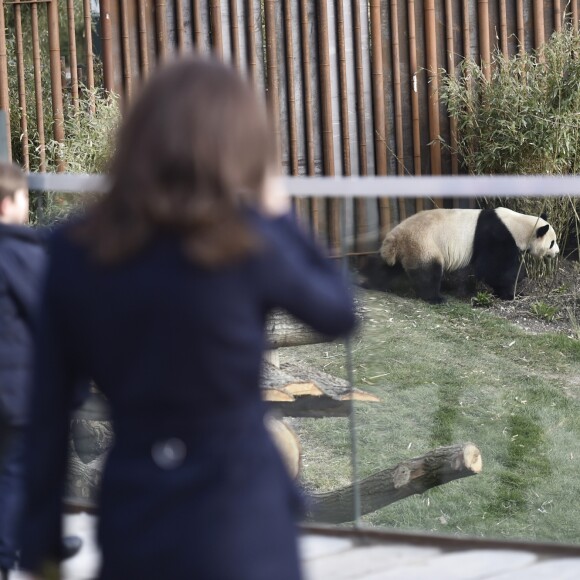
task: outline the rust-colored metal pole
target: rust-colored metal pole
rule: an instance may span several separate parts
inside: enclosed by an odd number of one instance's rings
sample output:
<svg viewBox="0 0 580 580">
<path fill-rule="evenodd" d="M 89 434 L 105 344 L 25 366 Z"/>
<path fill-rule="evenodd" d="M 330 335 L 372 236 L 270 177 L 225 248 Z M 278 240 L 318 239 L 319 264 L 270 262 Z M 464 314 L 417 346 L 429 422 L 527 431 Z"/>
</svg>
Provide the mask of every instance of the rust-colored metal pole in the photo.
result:
<svg viewBox="0 0 580 580">
<path fill-rule="evenodd" d="M 554 28 L 556 32 L 560 32 L 562 27 L 562 22 L 561 9 L 560 0 L 555 0 L 554 3 Z"/>
<path fill-rule="evenodd" d="M 77 58 L 76 41 L 76 33 L 74 7 L 74 0 L 67 0 L 67 14 L 68 24 L 69 46 L 69 62 L 71 85 L 71 94 L 73 107 L 76 112 L 78 109 L 79 92 L 78 79 Z"/>
<path fill-rule="evenodd" d="M 241 71 L 241 64 L 239 42 L 239 30 L 238 13 L 237 0 L 229 0 L 230 25 L 231 51 L 232 61 L 237 70 Z"/>
<path fill-rule="evenodd" d="M 491 75 L 491 70 L 490 66 L 491 60 L 490 39 L 489 20 L 489 7 L 488 0 L 478 0 L 479 33 L 480 39 L 480 50 L 482 66 L 485 78 L 490 81 Z"/>
<path fill-rule="evenodd" d="M 533 4 L 534 20 L 534 34 L 535 48 L 537 49 L 544 44 L 545 38 L 544 11 L 544 4 L 543 0 L 534 0 Z M 577 4 L 576 0 L 572 4 Z"/>
<path fill-rule="evenodd" d="M 20 0 L 15 0 L 14 5 L 14 17 L 16 45 L 16 55 L 18 91 L 20 114 L 20 124 L 23 161 L 23 166 L 26 171 L 30 170 L 29 148 L 29 144 L 27 122 L 27 108 L 24 65 L 23 38 L 21 8 L 19 4 Z"/>
<path fill-rule="evenodd" d="M 111 19 L 110 0 L 100 0 L 100 11 L 101 33 L 104 87 L 107 91 L 114 92 L 114 69 L 112 47 L 112 26 Z"/>
<path fill-rule="evenodd" d="M 138 0 L 138 29 L 140 61 L 140 69 L 143 79 L 147 79 L 149 75 L 149 59 L 148 38 L 147 29 L 146 6 L 146 0 Z"/>
<path fill-rule="evenodd" d="M 155 12 L 156 30 L 157 48 L 160 60 L 164 60 L 167 56 L 168 51 L 167 42 L 166 12 L 167 8 L 166 0 L 155 0 Z"/>
<path fill-rule="evenodd" d="M 447 62 L 448 74 L 453 77 L 455 76 L 455 54 L 453 30 L 454 26 L 453 17 L 453 4 L 452 0 L 445 0 L 446 26 Z M 452 174 L 458 174 L 457 143 L 457 119 L 450 117 L 450 135 L 451 157 L 451 170 Z M 458 198 L 454 198 L 454 205 L 458 204 Z"/>
<path fill-rule="evenodd" d="M 94 60 L 92 38 L 92 21 L 90 0 L 83 0 L 83 9 L 84 25 L 85 41 L 86 63 L 86 86 L 89 91 L 89 105 L 91 113 L 95 113 L 94 80 Z"/>
<path fill-rule="evenodd" d="M 501 50 L 503 54 L 506 58 L 509 56 L 508 51 L 508 45 L 507 22 L 507 13 L 506 0 L 500 0 L 499 7 L 500 36 L 500 42 Z"/>
<path fill-rule="evenodd" d="M 183 11 L 182 0 L 175 0 L 175 21 L 177 41 L 178 52 L 182 55 L 185 51 L 185 29 Z"/>
<path fill-rule="evenodd" d="M 355 66 L 357 131 L 359 170 L 359 175 L 367 175 L 368 169 L 366 134 L 366 109 L 364 89 L 364 77 L 362 55 L 360 0 L 352 0 L 351 4 L 353 33 L 353 50 Z M 365 199 L 355 198 L 355 218 L 356 222 L 355 241 L 357 251 L 368 250 L 366 237 L 368 233 L 367 206 Z"/>
<path fill-rule="evenodd" d="M 380 0 L 369 0 L 370 32 L 372 45 L 371 58 L 371 68 L 373 103 L 373 120 L 375 151 L 375 161 L 376 175 L 387 175 L 386 121 L 384 94 L 382 50 L 382 39 L 380 5 Z M 389 198 L 379 198 L 379 217 L 381 230 L 381 236 L 391 225 L 391 210 Z"/>
<path fill-rule="evenodd" d="M 441 152 L 439 140 L 440 130 L 439 105 L 438 96 L 438 73 L 436 27 L 435 5 L 434 0 L 425 0 L 424 6 L 425 16 L 426 54 L 427 73 L 429 77 L 429 134 L 430 142 L 431 174 L 436 175 L 441 175 Z M 441 206 L 439 202 L 435 202 L 440 208 Z"/>
<path fill-rule="evenodd" d="M 254 13 L 253 0 L 246 0 L 245 4 L 246 12 L 246 32 L 247 48 L 248 68 L 250 77 L 255 84 L 257 84 L 257 70 L 256 47 L 256 40 L 255 36 L 256 32 L 254 29 Z"/>
<path fill-rule="evenodd" d="M 46 171 L 46 155 L 45 138 L 44 115 L 41 72 L 42 68 L 40 50 L 40 41 L 38 15 L 38 4 L 31 4 L 31 29 L 32 37 L 33 65 L 35 92 L 35 99 L 37 122 L 39 159 L 40 157 L 39 170 L 43 172 Z"/>
<path fill-rule="evenodd" d="M 0 0 L 0 79 L 7 81 L 8 77 L 8 73 L 7 50 L 5 33 L 6 27 L 5 23 L 4 0 Z M 8 157 L 10 160 L 12 157 L 11 142 L 10 115 L 10 109 L 8 83 L 3 81 L 0 85 L 0 109 L 5 110 L 6 130 L 6 137 Z"/>
<path fill-rule="evenodd" d="M 220 59 L 223 58 L 223 45 L 222 36 L 221 13 L 221 0 L 211 0 L 210 5 L 211 30 L 212 44 L 214 52 Z"/>
<path fill-rule="evenodd" d="M 516 23 L 517 35 L 519 46 L 519 53 L 522 54 L 525 52 L 525 38 L 524 19 L 523 0 L 516 0 Z"/>
</svg>

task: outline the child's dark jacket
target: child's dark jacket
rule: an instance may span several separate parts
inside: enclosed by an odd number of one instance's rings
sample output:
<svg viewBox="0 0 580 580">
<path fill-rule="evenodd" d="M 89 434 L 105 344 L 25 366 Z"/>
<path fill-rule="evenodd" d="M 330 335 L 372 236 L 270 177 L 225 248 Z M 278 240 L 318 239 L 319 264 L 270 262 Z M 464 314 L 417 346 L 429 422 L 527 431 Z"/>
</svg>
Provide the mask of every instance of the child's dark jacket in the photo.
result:
<svg viewBox="0 0 580 580">
<path fill-rule="evenodd" d="M 43 242 L 46 235 L 43 231 L 24 226 L 16 225 L 0 224 L 0 417 L 12 425 L 23 425 L 27 423 L 27 402 L 33 355 L 32 334 L 32 322 L 46 259 Z"/>
</svg>

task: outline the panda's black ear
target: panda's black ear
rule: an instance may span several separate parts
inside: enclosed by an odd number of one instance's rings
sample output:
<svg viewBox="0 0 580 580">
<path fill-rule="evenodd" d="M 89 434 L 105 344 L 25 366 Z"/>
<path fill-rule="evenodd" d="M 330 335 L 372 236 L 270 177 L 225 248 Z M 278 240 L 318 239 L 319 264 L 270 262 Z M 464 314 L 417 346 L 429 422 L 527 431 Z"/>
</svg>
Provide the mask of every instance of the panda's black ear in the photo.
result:
<svg viewBox="0 0 580 580">
<path fill-rule="evenodd" d="M 536 237 L 539 238 L 543 237 L 548 231 L 549 230 L 549 226 L 547 223 L 545 226 L 539 227 L 536 231 Z"/>
<path fill-rule="evenodd" d="M 540 218 L 546 221 L 547 221 L 547 214 L 545 211 L 541 213 Z"/>
</svg>

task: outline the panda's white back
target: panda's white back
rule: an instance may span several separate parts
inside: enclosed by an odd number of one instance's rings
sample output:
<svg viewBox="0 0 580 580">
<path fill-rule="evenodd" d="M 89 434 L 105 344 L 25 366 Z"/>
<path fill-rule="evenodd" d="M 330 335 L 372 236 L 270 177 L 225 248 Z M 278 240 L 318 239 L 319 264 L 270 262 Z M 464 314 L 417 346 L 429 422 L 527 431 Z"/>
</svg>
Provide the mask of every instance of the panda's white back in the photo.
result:
<svg viewBox="0 0 580 580">
<path fill-rule="evenodd" d="M 385 244 L 394 244 L 396 248 L 396 255 L 406 268 L 411 268 L 434 261 L 441 263 L 445 270 L 451 271 L 459 269 L 468 265 L 472 257 L 474 234 L 480 210 L 476 209 L 436 209 L 423 211 L 410 217 L 402 222 L 392 230 L 385 240 Z M 387 248 L 383 247 L 383 256 Z"/>
</svg>

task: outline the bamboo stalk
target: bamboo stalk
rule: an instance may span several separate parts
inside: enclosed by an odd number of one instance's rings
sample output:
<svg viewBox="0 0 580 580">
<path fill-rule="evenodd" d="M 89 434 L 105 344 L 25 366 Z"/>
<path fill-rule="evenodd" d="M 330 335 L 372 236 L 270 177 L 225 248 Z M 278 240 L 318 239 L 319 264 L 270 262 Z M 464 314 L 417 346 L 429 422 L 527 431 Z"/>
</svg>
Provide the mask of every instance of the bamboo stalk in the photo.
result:
<svg viewBox="0 0 580 580">
<path fill-rule="evenodd" d="M 371 38 L 372 40 L 371 67 L 373 102 L 374 135 L 376 168 L 376 174 L 381 175 L 387 175 L 386 123 L 383 75 L 382 46 L 380 0 L 370 0 L 369 5 Z M 379 214 L 380 226 L 382 230 L 388 229 L 391 224 L 390 198 L 379 198 Z"/>
<path fill-rule="evenodd" d="M 239 44 L 239 30 L 238 15 L 237 0 L 230 0 L 229 4 L 230 22 L 231 53 L 233 63 L 239 72 L 241 69 L 241 64 Z"/>
<path fill-rule="evenodd" d="M 307 0 L 300 0 L 300 8 L 301 40 L 303 88 L 306 149 L 307 175 L 315 175 L 314 146 L 314 131 L 313 124 L 312 95 L 310 61 L 309 26 L 307 7 Z M 314 201 L 318 202 L 318 198 Z"/>
<path fill-rule="evenodd" d="M 149 61 L 148 38 L 147 29 L 146 6 L 146 0 L 138 0 L 138 31 L 139 39 L 140 65 L 141 74 L 144 80 L 149 76 Z"/>
<path fill-rule="evenodd" d="M 453 31 L 453 5 L 452 0 L 445 0 L 446 24 L 447 62 L 448 72 L 450 76 L 455 76 L 455 53 Z M 450 118 L 450 135 L 451 157 L 451 170 L 452 174 L 458 174 L 457 143 L 457 118 Z M 458 198 L 454 198 L 454 206 L 458 204 Z"/>
<path fill-rule="evenodd" d="M 126 102 L 130 102 L 132 96 L 131 57 L 130 53 L 128 20 L 127 7 L 127 0 L 120 0 L 121 39 L 121 43 L 123 56 L 122 60 L 123 82 L 125 92 Z"/>
<path fill-rule="evenodd" d="M 434 175 L 441 175 L 441 151 L 439 142 L 440 126 L 438 94 L 438 75 L 436 27 L 436 20 L 434 0 L 425 0 L 425 22 L 426 44 L 426 55 L 427 73 L 429 77 L 429 133 L 430 143 L 431 173 Z M 442 207 L 441 200 L 434 200 L 435 206 Z"/>
<path fill-rule="evenodd" d="M 275 12 L 276 0 L 264 0 L 264 9 L 266 40 L 267 78 L 268 104 L 269 104 L 277 146 L 279 146 L 280 140 L 280 112 L 279 89 L 277 51 L 277 38 Z"/>
<path fill-rule="evenodd" d="M 508 45 L 507 22 L 507 13 L 506 0 L 500 0 L 499 7 L 500 36 L 500 40 L 501 50 L 503 54 L 506 58 L 509 56 L 508 51 Z"/>
<path fill-rule="evenodd" d="M 51 2 L 47 4 L 47 10 L 49 54 L 53 119 L 53 133 L 55 141 L 62 143 L 64 140 L 64 122 L 61 74 L 60 53 L 59 23 L 57 2 Z M 57 171 L 65 171 L 65 163 L 60 157 L 57 161 Z M 108 0 L 103 0 L 101 4 L 101 10 L 103 10 L 103 6 L 108 4 Z M 105 35 L 103 35 L 103 51 L 105 47 Z M 110 18 L 108 21 L 110 26 Z M 110 70 L 112 74 L 112 68 Z"/>
<path fill-rule="evenodd" d="M 17 79 L 18 83 L 18 93 L 20 113 L 20 127 L 21 135 L 20 140 L 22 144 L 23 166 L 24 170 L 30 171 L 29 145 L 27 119 L 27 108 L 25 79 L 24 62 L 23 39 L 21 8 L 19 4 L 19 0 L 15 0 L 13 5 L 14 13 L 16 48 Z"/>
<path fill-rule="evenodd" d="M 314 136 L 314 129 L 312 103 L 312 94 L 310 60 L 309 29 L 309 24 L 307 8 L 307 0 L 300 0 L 300 27 L 302 62 L 303 86 L 304 112 L 306 151 L 307 175 L 315 175 Z M 312 229 L 315 236 L 319 236 L 321 228 L 320 219 L 320 211 L 321 201 L 318 197 L 311 199 L 311 219 Z"/>
<path fill-rule="evenodd" d="M 480 41 L 480 49 L 481 59 L 484 75 L 487 80 L 490 80 L 491 76 L 491 70 L 490 66 L 491 58 L 490 41 L 489 18 L 489 7 L 488 0 L 478 0 L 479 33 Z"/>
<path fill-rule="evenodd" d="M 411 83 L 411 99 L 412 121 L 413 147 L 413 151 L 414 171 L 415 175 L 421 175 L 422 171 L 421 162 L 421 149 L 420 126 L 417 73 L 418 75 L 417 58 L 417 45 L 416 32 L 415 9 L 415 4 L 414 0 L 408 0 L 408 7 L 409 50 L 410 72 L 412 76 Z M 415 203 L 416 211 L 420 211 L 424 209 L 423 198 L 418 198 Z"/>
<path fill-rule="evenodd" d="M 94 115 L 95 109 L 94 82 L 94 60 L 92 38 L 92 21 L 90 0 L 83 0 L 84 29 L 85 35 L 86 67 L 86 86 L 89 92 L 89 102 L 90 112 Z"/>
<path fill-rule="evenodd" d="M 185 31 L 183 11 L 182 0 L 175 0 L 175 24 L 177 36 L 177 45 L 179 54 L 184 54 L 185 50 Z"/>
<path fill-rule="evenodd" d="M 319 97 L 322 131 L 323 169 L 324 175 L 331 176 L 335 174 L 334 153 L 334 142 L 332 120 L 332 104 L 328 23 L 327 0 L 320 0 L 318 4 L 318 49 L 320 80 L 320 92 Z M 328 236 L 331 250 L 333 254 L 340 246 L 340 209 L 338 200 L 330 198 L 327 202 L 327 216 Z"/>
<path fill-rule="evenodd" d="M 221 0 L 211 0 L 210 5 L 211 35 L 213 49 L 218 58 L 223 59 L 223 54 L 222 27 L 221 22 Z"/>
<path fill-rule="evenodd" d="M 114 69 L 112 49 L 112 26 L 111 19 L 110 0 L 100 0 L 100 13 L 101 33 L 102 51 L 104 88 L 111 93 L 114 89 Z"/>
<path fill-rule="evenodd" d="M 168 50 L 167 49 L 166 14 L 166 0 L 155 0 L 155 8 L 156 30 L 157 48 L 160 60 L 164 60 L 166 58 Z"/>
<path fill-rule="evenodd" d="M 68 24 L 69 46 L 69 63 L 71 83 L 71 92 L 73 107 L 76 112 L 80 103 L 78 103 L 79 95 L 77 62 L 76 39 L 76 34 L 74 8 L 74 0 L 67 0 L 67 14 Z"/>
<path fill-rule="evenodd" d="M 577 31 L 578 29 L 579 16 L 578 13 L 578 0 L 571 0 L 572 8 L 572 21 L 574 30 Z"/>
<path fill-rule="evenodd" d="M 0 79 L 8 79 L 8 70 L 7 51 L 5 31 L 6 29 L 4 8 L 4 0 L 0 0 Z M 5 110 L 6 132 L 6 139 L 8 159 L 12 159 L 10 119 L 10 107 L 8 85 L 7 81 L 0 83 L 0 109 Z"/>
<path fill-rule="evenodd" d="M 534 20 L 534 32 L 535 48 L 538 49 L 544 43 L 545 39 L 545 28 L 544 21 L 543 0 L 534 0 L 533 4 Z M 577 5 L 577 1 L 572 2 Z"/>
<path fill-rule="evenodd" d="M 44 117 L 42 87 L 41 68 L 40 41 L 38 15 L 38 8 L 37 4 L 31 4 L 31 29 L 32 37 L 33 65 L 35 92 L 35 97 L 38 137 L 38 147 L 40 160 L 39 169 L 42 172 L 46 171 L 46 155 Z"/>
<path fill-rule="evenodd" d="M 519 44 L 519 51 L 522 55 L 525 51 L 525 36 L 524 21 L 523 0 L 516 0 L 516 20 L 517 36 Z"/>
<path fill-rule="evenodd" d="M 257 84 L 257 68 L 256 45 L 256 37 L 255 39 L 256 32 L 254 29 L 254 13 L 253 0 L 245 0 L 246 14 L 246 32 L 247 46 L 248 68 L 250 76 L 253 82 Z"/>
<path fill-rule="evenodd" d="M 469 0 L 463 0 L 462 6 L 463 26 L 463 42 L 464 56 L 469 59 L 471 55 L 471 37 L 469 13 Z"/>
<path fill-rule="evenodd" d="M 560 0 L 555 0 L 554 3 L 554 28 L 556 32 L 561 32 L 562 22 L 561 9 Z"/>
<path fill-rule="evenodd" d="M 203 45 L 203 34 L 201 24 L 201 17 L 200 0 L 192 0 L 192 15 L 193 19 L 194 41 L 195 47 L 198 52 L 200 52 Z"/>
<path fill-rule="evenodd" d="M 283 8 L 284 12 L 285 49 L 286 59 L 287 85 L 288 115 L 289 144 L 290 158 L 289 168 L 291 175 L 298 175 L 298 149 L 295 90 L 294 79 L 294 64 L 292 24 L 292 15 L 291 0 L 284 0 Z M 295 201 L 300 202 L 300 197 Z"/>
<path fill-rule="evenodd" d="M 350 141 L 349 112 L 346 53 L 345 36 L 344 10 L 342 2 L 335 2 L 336 17 L 337 37 L 337 47 L 339 70 L 340 100 L 341 121 L 342 133 L 342 155 L 343 175 L 347 176 L 351 175 Z"/>
<path fill-rule="evenodd" d="M 390 0 L 390 6 L 391 10 L 392 54 L 393 88 L 393 100 L 395 119 L 395 132 L 397 172 L 400 176 L 405 174 L 402 108 L 401 82 L 400 75 L 400 51 L 398 25 L 398 15 L 397 0 Z M 406 218 L 406 203 L 404 198 L 399 198 L 398 202 L 399 214 L 399 222 Z"/>
<path fill-rule="evenodd" d="M 366 137 L 366 110 L 364 90 L 364 77 L 362 59 L 360 6 L 360 0 L 352 0 L 351 5 L 354 43 L 353 44 L 355 67 L 357 131 L 359 166 L 359 175 L 367 175 L 368 171 L 368 167 Z M 366 236 L 368 232 L 368 226 L 366 200 L 359 198 L 355 198 L 355 218 L 356 222 L 355 241 L 355 246 L 357 251 L 361 251 L 367 248 L 367 243 Z"/>
</svg>

